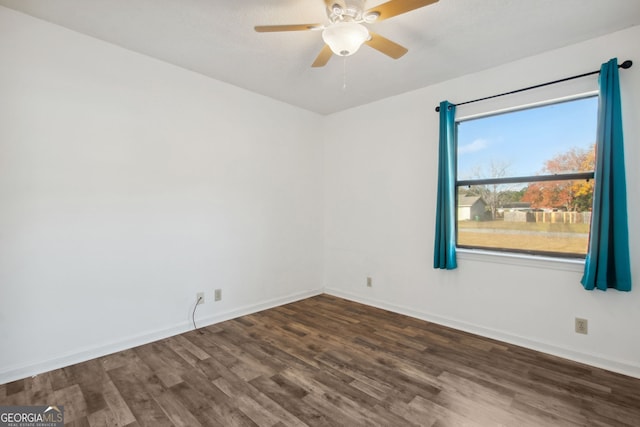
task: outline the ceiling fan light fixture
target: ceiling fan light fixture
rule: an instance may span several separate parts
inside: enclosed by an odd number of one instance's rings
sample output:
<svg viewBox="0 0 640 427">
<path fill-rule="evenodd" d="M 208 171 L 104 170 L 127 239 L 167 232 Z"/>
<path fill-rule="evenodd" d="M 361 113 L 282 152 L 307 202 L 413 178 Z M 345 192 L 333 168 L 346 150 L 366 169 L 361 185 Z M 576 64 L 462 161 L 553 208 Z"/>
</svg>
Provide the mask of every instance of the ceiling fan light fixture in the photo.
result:
<svg viewBox="0 0 640 427">
<path fill-rule="evenodd" d="M 322 33 L 322 37 L 324 41 L 331 49 L 334 54 L 341 56 L 349 56 L 355 53 L 365 41 L 369 39 L 370 35 L 366 27 L 358 23 L 352 22 L 337 22 L 327 27 Z"/>
</svg>

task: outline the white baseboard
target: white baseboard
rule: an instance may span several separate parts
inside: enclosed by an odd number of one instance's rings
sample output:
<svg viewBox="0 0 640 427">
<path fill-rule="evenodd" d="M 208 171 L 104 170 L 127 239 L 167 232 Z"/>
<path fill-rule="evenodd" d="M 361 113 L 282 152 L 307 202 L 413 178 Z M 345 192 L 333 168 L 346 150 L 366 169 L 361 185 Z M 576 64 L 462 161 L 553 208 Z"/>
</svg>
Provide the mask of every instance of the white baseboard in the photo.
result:
<svg viewBox="0 0 640 427">
<path fill-rule="evenodd" d="M 156 341 L 183 333 L 193 329 L 191 322 L 186 321 L 171 327 L 139 334 L 114 342 L 89 348 L 79 349 L 69 353 L 53 357 L 39 362 L 22 365 L 14 365 L 0 371 L 0 384 L 3 384 L 82 362 Z M 240 307 L 215 315 L 198 318 L 199 327 L 207 326 L 289 303 L 315 296 L 323 293 L 323 289 L 316 289 L 296 293 L 262 302 Z"/>
<path fill-rule="evenodd" d="M 443 317 L 392 304 L 330 288 L 325 288 L 325 293 L 338 297 L 375 307 L 449 327 L 478 335 L 527 348 L 600 368 L 640 379 L 640 365 L 635 365 L 606 358 L 596 355 L 585 353 L 507 333 L 448 318 Z"/>
</svg>

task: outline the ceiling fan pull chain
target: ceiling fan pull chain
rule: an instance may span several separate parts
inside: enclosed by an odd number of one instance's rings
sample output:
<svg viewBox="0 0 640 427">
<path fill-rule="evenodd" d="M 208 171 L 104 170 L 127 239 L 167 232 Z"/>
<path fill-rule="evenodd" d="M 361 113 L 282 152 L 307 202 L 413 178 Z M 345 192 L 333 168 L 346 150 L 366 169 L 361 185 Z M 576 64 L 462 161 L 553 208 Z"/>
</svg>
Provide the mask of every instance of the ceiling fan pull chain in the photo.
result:
<svg viewBox="0 0 640 427">
<path fill-rule="evenodd" d="M 343 86 L 342 90 L 345 92 L 346 92 L 347 86 L 347 75 L 346 68 L 347 58 L 345 55 L 343 58 Z"/>
</svg>

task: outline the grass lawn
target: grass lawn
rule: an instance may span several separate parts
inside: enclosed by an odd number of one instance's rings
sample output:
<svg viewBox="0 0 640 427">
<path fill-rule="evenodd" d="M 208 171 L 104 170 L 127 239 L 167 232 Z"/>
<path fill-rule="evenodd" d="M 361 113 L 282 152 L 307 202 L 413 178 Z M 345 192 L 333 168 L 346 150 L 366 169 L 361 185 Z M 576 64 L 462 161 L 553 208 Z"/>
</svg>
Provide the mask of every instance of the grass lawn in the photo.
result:
<svg viewBox="0 0 640 427">
<path fill-rule="evenodd" d="M 588 242 L 589 224 L 541 223 L 529 223 L 494 221 L 459 221 L 458 226 L 458 245 L 491 248 L 514 249 L 566 253 L 585 255 L 587 251 Z"/>
<path fill-rule="evenodd" d="M 524 222 L 507 222 L 500 220 L 498 221 L 459 221 L 458 224 L 459 229 L 491 229 L 514 230 L 527 231 L 554 232 L 588 234 L 589 232 L 589 224 L 581 223 L 577 224 L 561 223 L 546 223 Z"/>
</svg>

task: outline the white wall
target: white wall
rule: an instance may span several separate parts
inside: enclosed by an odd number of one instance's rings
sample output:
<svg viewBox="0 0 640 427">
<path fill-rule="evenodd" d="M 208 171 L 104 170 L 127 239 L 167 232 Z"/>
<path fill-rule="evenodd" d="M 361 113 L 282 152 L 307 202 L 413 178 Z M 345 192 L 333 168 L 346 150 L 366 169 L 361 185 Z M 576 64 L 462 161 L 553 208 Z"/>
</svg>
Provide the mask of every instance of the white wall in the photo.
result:
<svg viewBox="0 0 640 427">
<path fill-rule="evenodd" d="M 325 122 L 325 286 L 327 292 L 489 336 L 564 356 L 640 377 L 640 250 L 638 213 L 640 209 L 640 125 L 638 119 L 640 108 L 640 26 L 624 31 L 453 80 L 329 116 Z M 598 69 L 602 63 L 614 57 L 637 61 L 633 68 L 621 71 L 625 133 L 633 281 L 635 288 L 632 292 L 586 292 L 579 283 L 582 269 L 580 265 L 465 255 L 459 255 L 459 268 L 453 272 L 432 269 L 437 167 L 438 115 L 433 108 L 445 98 L 455 103 Z M 597 88 L 597 79 L 593 77 L 539 91 L 458 108 L 458 117 L 548 98 L 586 92 Z M 573 333 L 575 316 L 589 319 L 589 334 L 585 336 Z M 373 277 L 373 288 L 366 288 L 366 276 Z"/>
<path fill-rule="evenodd" d="M 196 291 L 206 291 L 206 303 L 198 307 L 197 319 L 204 324 L 311 295 L 322 291 L 322 117 L 0 7 L 0 300 L 0 383 L 188 330 Z M 223 301 L 213 303 L 213 289 L 222 288 Z"/>
</svg>

